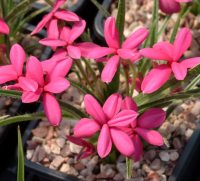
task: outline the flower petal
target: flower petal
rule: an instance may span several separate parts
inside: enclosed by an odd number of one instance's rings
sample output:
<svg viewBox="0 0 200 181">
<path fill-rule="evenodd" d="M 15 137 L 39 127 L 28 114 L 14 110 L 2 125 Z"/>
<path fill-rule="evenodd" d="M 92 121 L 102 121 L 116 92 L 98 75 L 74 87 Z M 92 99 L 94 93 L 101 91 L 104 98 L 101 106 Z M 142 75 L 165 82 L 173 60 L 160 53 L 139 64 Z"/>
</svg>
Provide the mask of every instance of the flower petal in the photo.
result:
<svg viewBox="0 0 200 181">
<path fill-rule="evenodd" d="M 110 136 L 110 132 L 108 126 L 105 124 L 104 124 L 101 130 L 98 140 L 97 147 L 97 151 L 100 157 L 103 158 L 107 156 L 110 152 L 112 147 L 112 141 Z"/>
<path fill-rule="evenodd" d="M 115 49 L 111 48 L 103 47 L 101 47 L 91 42 L 83 42 L 85 43 L 80 43 L 75 45 L 79 47 L 81 51 L 81 55 L 86 58 L 93 59 L 95 59 L 100 58 L 113 53 L 115 52 Z"/>
<path fill-rule="evenodd" d="M 28 61 L 26 65 L 26 73 L 27 77 L 28 77 L 36 81 L 39 85 L 43 86 L 44 85 L 44 81 L 43 74 L 42 65 L 40 61 L 35 57 L 31 56 Z"/>
<path fill-rule="evenodd" d="M 108 17 L 105 22 L 104 29 L 104 35 L 107 43 L 109 47 L 118 49 L 120 47 L 119 34 L 119 33 L 116 26 L 116 22 L 114 17 Z"/>
<path fill-rule="evenodd" d="M 122 103 L 122 110 L 126 110 L 126 109 L 130 110 L 134 110 L 136 113 L 138 110 L 138 109 L 137 105 L 134 100 L 130 97 L 126 96 Z"/>
<path fill-rule="evenodd" d="M 110 131 L 111 137 L 113 142 L 115 146 L 119 151 L 121 153 L 126 156 L 131 156 L 133 153 L 135 149 L 133 143 L 131 139 L 127 134 L 120 130 L 119 129 L 111 128 Z"/>
<path fill-rule="evenodd" d="M 48 22 L 52 19 L 53 13 L 48 13 L 50 14 L 45 15 L 43 18 L 36 27 L 31 33 L 31 35 L 33 35 L 37 33 L 42 30 L 45 25 L 47 25 Z"/>
<path fill-rule="evenodd" d="M 161 49 L 155 48 L 145 48 L 140 50 L 140 54 L 145 57 L 153 60 L 162 60 L 171 61 L 172 59 L 173 58 L 169 57 L 167 53 L 163 51 L 159 50 Z"/>
<path fill-rule="evenodd" d="M 19 77 L 20 76 L 22 75 L 23 66 L 26 59 L 26 55 L 23 48 L 18 44 L 14 44 L 11 49 L 10 54 L 10 60 L 16 71 Z"/>
<path fill-rule="evenodd" d="M 56 80 L 49 83 L 44 87 L 44 90 L 52 93 L 60 93 L 67 89 L 70 85 L 70 82 L 64 78 L 60 77 L 59 76 Z"/>
<path fill-rule="evenodd" d="M 134 49 L 139 47 L 137 46 L 141 46 L 140 45 L 147 37 L 149 33 L 148 29 L 144 28 L 140 28 L 133 33 L 123 42 L 122 47 L 124 49 Z"/>
<path fill-rule="evenodd" d="M 167 65 L 159 65 L 151 70 L 146 76 L 143 81 L 141 87 L 142 91 L 147 94 L 155 92 L 157 90 L 169 80 L 171 72 L 171 68 Z"/>
<path fill-rule="evenodd" d="M 194 57 L 196 58 L 192 58 L 184 60 L 181 62 L 179 63 L 186 68 L 193 68 L 200 64 L 200 57 Z"/>
<path fill-rule="evenodd" d="M 132 140 L 134 145 L 135 150 L 133 154 L 134 160 L 136 162 L 140 160 L 142 156 L 143 152 L 143 146 L 142 142 L 137 134 L 136 134 L 132 136 Z"/>
<path fill-rule="evenodd" d="M 55 17 L 61 20 L 62 20 L 69 22 L 73 22 L 81 20 L 80 19 L 76 14 L 70 11 L 64 10 L 60 10 L 54 13 L 54 15 Z"/>
<path fill-rule="evenodd" d="M 151 108 L 144 113 L 138 118 L 138 126 L 146 129 L 151 129 L 159 127 L 164 122 L 166 118 L 166 112 L 159 108 Z"/>
<path fill-rule="evenodd" d="M 17 73 L 13 65 L 6 65 L 4 66 L 0 66 L 0 84 L 1 84 L 5 83 L 9 81 L 16 80 L 18 77 Z"/>
<path fill-rule="evenodd" d="M 58 20 L 56 19 L 52 19 L 49 24 L 47 28 L 47 34 L 48 36 L 47 37 L 51 39 L 58 39 L 59 37 L 58 22 Z"/>
<path fill-rule="evenodd" d="M 90 115 L 97 121 L 101 124 L 107 123 L 106 122 L 106 116 L 103 111 L 102 107 L 100 105 L 93 96 L 92 96 L 88 94 L 86 94 L 84 98 L 84 101 L 86 112 Z"/>
<path fill-rule="evenodd" d="M 35 92 L 38 88 L 38 83 L 32 79 L 31 79 L 27 77 L 20 77 L 18 81 L 20 86 L 23 90 L 28 91 Z"/>
<path fill-rule="evenodd" d="M 174 45 L 174 60 L 178 61 L 184 53 L 190 46 L 192 41 L 192 35 L 191 31 L 187 28 L 182 28 L 178 33 L 175 40 Z"/>
<path fill-rule="evenodd" d="M 106 101 L 103 106 L 103 110 L 106 115 L 109 119 L 113 118 L 113 116 L 117 114 L 120 110 L 121 108 L 122 98 L 120 94 L 114 93 L 116 94 L 113 94 L 110 96 L 109 97 Z"/>
<path fill-rule="evenodd" d="M 71 34 L 70 30 L 71 31 L 69 27 L 64 26 L 61 30 L 60 37 L 60 39 L 65 41 L 68 42 L 70 37 L 70 32 Z"/>
<path fill-rule="evenodd" d="M 43 94 L 42 104 L 43 104 L 45 115 L 47 116 L 48 120 L 49 121 L 51 125 L 56 126 L 58 126 L 60 123 L 62 119 L 62 112 L 60 107 L 55 97 L 52 95 L 48 93 L 44 93 L 46 94 Z"/>
<path fill-rule="evenodd" d="M 0 18 L 0 33 L 3 34 L 9 34 L 10 32 L 10 30 L 8 26 L 2 18 Z"/>
<path fill-rule="evenodd" d="M 132 110 L 124 110 L 120 112 L 116 115 L 110 120 L 108 121 L 108 125 L 114 127 L 122 127 L 127 126 L 133 122 L 134 122 L 134 121 L 138 115 L 138 113 Z"/>
<path fill-rule="evenodd" d="M 192 2 L 192 0 L 174 0 L 177 2 L 183 3 L 183 2 L 187 3 L 188 2 Z"/>
<path fill-rule="evenodd" d="M 140 128 L 135 128 L 135 131 L 146 141 L 150 144 L 157 146 L 162 146 L 164 143 L 163 138 L 160 134 L 159 132 L 153 130 L 149 130 Z"/>
<path fill-rule="evenodd" d="M 186 78 L 187 72 L 187 68 L 180 63 L 175 62 L 174 61 L 171 65 L 172 70 L 176 79 L 179 80 L 184 80 L 185 76 Z"/>
<path fill-rule="evenodd" d="M 30 103 L 35 102 L 39 100 L 41 94 L 41 90 L 37 89 L 39 90 L 35 92 L 27 91 L 23 91 L 22 98 L 21 98 L 23 103 Z"/>
<path fill-rule="evenodd" d="M 159 0 L 159 4 L 160 8 L 164 13 L 169 14 L 175 13 L 180 11 L 181 7 L 179 3 L 174 0 L 166 0 L 168 1 L 164 0 Z"/>
<path fill-rule="evenodd" d="M 74 24 L 71 30 L 69 39 L 68 43 L 71 44 L 83 33 L 86 26 L 86 22 L 85 20 L 81 20 L 79 21 L 74 23 Z"/>
<path fill-rule="evenodd" d="M 110 83 L 112 80 L 116 72 L 120 61 L 120 57 L 117 55 L 113 56 L 108 60 L 108 61 L 103 70 L 101 74 L 101 79 L 103 82 Z"/>
<path fill-rule="evenodd" d="M 76 137 L 85 138 L 93 136 L 96 132 L 100 130 L 100 125 L 94 120 L 86 118 L 81 119 L 75 126 L 74 129 L 74 134 Z"/>
<path fill-rule="evenodd" d="M 80 59 L 81 57 L 81 52 L 79 48 L 75 46 L 70 45 L 68 46 L 67 47 L 68 54 L 71 58 L 76 59 Z"/>
<path fill-rule="evenodd" d="M 67 43 L 65 41 L 56 39 L 49 38 L 45 38 L 41 40 L 40 39 L 39 43 L 46 46 L 56 47 L 61 46 L 66 46 Z"/>
<path fill-rule="evenodd" d="M 160 43 L 156 43 L 153 47 L 154 49 L 160 52 L 165 55 L 165 60 L 170 61 L 168 62 L 172 62 L 173 60 L 174 50 L 174 46 L 168 42 L 158 42 Z"/>
<path fill-rule="evenodd" d="M 73 61 L 71 58 L 67 57 L 66 58 L 66 59 L 58 61 L 57 62 L 54 67 L 49 73 L 46 77 L 47 82 L 48 81 L 52 81 L 55 80 L 59 77 L 65 77 L 71 68 Z"/>
<path fill-rule="evenodd" d="M 137 53 L 134 51 L 130 49 L 118 49 L 117 52 L 118 54 L 121 58 L 126 60 L 127 59 L 131 59 L 136 56 Z"/>
</svg>

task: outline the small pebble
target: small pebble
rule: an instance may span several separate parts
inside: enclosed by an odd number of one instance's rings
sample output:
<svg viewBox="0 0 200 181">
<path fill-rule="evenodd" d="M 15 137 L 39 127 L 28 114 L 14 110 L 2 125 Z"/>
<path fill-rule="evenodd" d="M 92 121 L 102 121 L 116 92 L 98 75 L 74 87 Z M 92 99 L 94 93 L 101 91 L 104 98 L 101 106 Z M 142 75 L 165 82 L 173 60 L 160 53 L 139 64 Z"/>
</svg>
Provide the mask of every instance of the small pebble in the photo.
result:
<svg viewBox="0 0 200 181">
<path fill-rule="evenodd" d="M 179 157 L 179 156 L 178 152 L 174 152 L 170 153 L 170 160 L 172 161 L 176 161 Z"/>
<path fill-rule="evenodd" d="M 168 162 L 170 160 L 170 156 L 169 156 L 168 152 L 164 151 L 161 151 L 159 154 L 160 159 L 165 162 Z"/>
</svg>

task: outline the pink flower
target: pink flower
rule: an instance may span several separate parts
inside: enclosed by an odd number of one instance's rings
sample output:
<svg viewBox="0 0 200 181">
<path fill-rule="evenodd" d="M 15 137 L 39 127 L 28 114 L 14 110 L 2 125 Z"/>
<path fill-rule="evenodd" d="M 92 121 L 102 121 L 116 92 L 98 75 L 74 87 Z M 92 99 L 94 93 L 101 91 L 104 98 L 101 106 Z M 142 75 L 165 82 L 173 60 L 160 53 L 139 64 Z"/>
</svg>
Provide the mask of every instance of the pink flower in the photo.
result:
<svg viewBox="0 0 200 181">
<path fill-rule="evenodd" d="M 83 33 L 86 26 L 86 22 L 84 20 L 80 20 L 79 22 L 74 23 L 74 24 L 71 29 L 67 27 L 63 27 L 61 30 L 59 39 L 47 38 L 43 39 L 39 41 L 41 44 L 53 47 L 66 47 L 66 55 L 67 55 L 74 59 L 80 59 L 81 55 L 81 52 L 79 48 L 74 42 L 79 36 Z"/>
<path fill-rule="evenodd" d="M 92 144 L 87 142 L 84 140 L 83 139 L 71 136 L 67 136 L 68 141 L 72 142 L 73 143 L 83 147 L 79 154 L 78 153 L 77 160 L 81 159 L 86 158 L 94 153 L 95 149 L 93 145 Z"/>
<path fill-rule="evenodd" d="M 58 30 L 56 29 L 58 21 L 58 20 L 71 21 L 69 22 L 79 21 L 79 17 L 74 13 L 66 10 L 58 10 L 60 6 L 61 7 L 64 4 L 66 0 L 57 0 L 51 12 L 45 16 L 43 18 L 31 34 L 32 35 L 37 33 L 42 30 L 45 26 L 47 27 L 48 35 L 51 36 L 55 37 L 58 32 Z"/>
<path fill-rule="evenodd" d="M 166 117 L 165 113 L 162 109 L 158 108 L 151 108 L 145 112 L 132 122 L 129 127 L 123 128 L 122 130 L 126 132 L 132 140 L 133 143 L 135 148 L 135 152 L 134 152 L 133 156 L 135 160 L 136 161 L 140 160 L 141 157 L 143 152 L 143 147 L 141 139 L 142 138 L 147 142 L 152 145 L 158 146 L 162 146 L 164 144 L 163 139 L 159 132 L 151 129 L 153 129 L 159 127 L 164 121 Z M 126 97 L 123 101 L 122 106 L 124 110 L 133 110 L 137 111 L 137 106 L 135 102 L 133 101 L 131 97 Z"/>
<path fill-rule="evenodd" d="M 42 63 L 34 57 L 30 57 L 26 65 L 26 77 L 20 77 L 19 80 L 19 85 L 23 91 L 22 98 L 22 102 L 25 103 L 29 103 L 34 102 L 39 100 L 40 96 L 42 96 L 42 102 L 44 109 L 44 111 L 49 121 L 52 125 L 59 125 L 60 122 L 62 118 L 62 115 L 60 107 L 56 99 L 53 95 L 54 94 L 60 93 L 67 89 L 70 85 L 70 83 L 64 78 L 72 64 L 72 60 L 63 60 L 59 62 L 54 66 L 52 70 L 49 70 L 46 75 L 44 75 L 44 71 L 42 67 Z"/>
<path fill-rule="evenodd" d="M 127 134 L 120 130 L 120 128 L 128 125 L 137 117 L 137 113 L 132 110 L 126 110 L 120 111 L 121 107 L 122 97 L 118 94 L 112 94 L 106 101 L 102 108 L 99 104 L 95 99 L 95 98 L 90 95 L 85 95 L 84 100 L 86 111 L 93 118 L 87 119 L 89 118 L 84 118 L 79 121 L 76 125 L 74 129 L 74 133 L 75 137 L 83 138 L 87 138 L 93 136 L 96 132 L 101 131 L 99 136 L 97 146 L 97 151 L 100 157 L 103 158 L 107 156 L 110 152 L 112 147 L 112 142 L 120 152 L 124 155 L 131 155 L 134 151 L 134 147 L 132 142 L 130 138 Z"/>
<path fill-rule="evenodd" d="M 24 63 L 26 60 L 26 55 L 22 47 L 18 44 L 14 44 L 11 49 L 10 54 L 10 60 L 11 64 L 9 65 L 5 65 L 0 67 L 0 84 L 2 84 L 11 81 L 18 80 L 18 78 L 22 76 L 23 72 L 23 67 Z"/>
<path fill-rule="evenodd" d="M 0 34 L 9 34 L 10 32 L 10 30 L 8 26 L 2 18 L 0 18 Z"/>
<path fill-rule="evenodd" d="M 169 80 L 172 71 L 177 80 L 184 80 L 187 74 L 187 69 L 193 68 L 200 64 L 200 57 L 185 59 L 187 60 L 181 60 L 181 58 L 184 53 L 189 47 L 191 44 L 192 39 L 192 35 L 189 29 L 188 28 L 184 28 L 180 30 L 180 31 L 177 35 L 175 42 L 171 44 L 167 42 L 161 42 L 154 45 L 153 48 L 146 48 L 141 50 L 140 53 L 145 57 L 155 60 L 163 60 L 167 63 L 166 64 L 162 64 L 155 67 L 147 74 L 142 83 L 142 89 L 143 93 L 151 93 L 157 90 Z"/>
<path fill-rule="evenodd" d="M 159 4 L 160 8 L 164 13 L 169 14 L 176 13 L 180 11 L 181 7 L 180 3 L 188 2 L 192 2 L 192 0 L 159 0 Z"/>
<path fill-rule="evenodd" d="M 81 49 L 83 57 L 92 58 L 97 59 L 109 54 L 110 54 L 114 55 L 107 60 L 107 63 L 104 68 L 102 72 L 101 77 L 102 81 L 106 82 L 107 83 L 111 82 L 116 72 L 120 62 L 120 58 L 124 59 L 125 60 L 130 59 L 128 60 L 134 61 L 138 60 L 140 58 L 140 54 L 138 52 L 138 48 L 148 35 L 148 30 L 145 28 L 141 28 L 139 29 L 127 38 L 122 44 L 122 46 L 120 46 L 119 34 L 116 25 L 115 18 L 113 17 L 108 17 L 105 22 L 104 33 L 105 39 L 109 47 L 109 48 L 94 46 L 91 50 L 92 45 L 91 43 L 87 44 L 85 44 L 84 43 L 85 47 Z"/>
</svg>

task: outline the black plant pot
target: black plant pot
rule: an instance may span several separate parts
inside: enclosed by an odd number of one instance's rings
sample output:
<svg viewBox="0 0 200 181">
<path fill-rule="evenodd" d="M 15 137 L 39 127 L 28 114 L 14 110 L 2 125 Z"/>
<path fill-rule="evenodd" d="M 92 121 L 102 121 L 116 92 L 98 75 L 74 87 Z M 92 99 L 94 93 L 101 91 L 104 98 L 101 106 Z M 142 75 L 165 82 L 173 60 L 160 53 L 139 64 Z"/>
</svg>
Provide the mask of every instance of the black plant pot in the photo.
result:
<svg viewBox="0 0 200 181">
<path fill-rule="evenodd" d="M 67 175 L 63 173 L 47 168 L 41 165 L 34 162 L 30 161 L 25 158 L 25 165 L 26 177 L 26 181 L 56 181 L 82 181 L 76 177 L 71 175 Z M 23 142 L 25 153 L 27 145 L 26 144 L 29 139 L 30 139 L 31 135 L 31 131 L 38 125 L 39 121 L 33 121 L 29 123 L 29 125 L 25 131 L 23 135 Z"/>
<path fill-rule="evenodd" d="M 182 153 L 180 158 L 177 163 L 173 172 L 168 181 L 199 181 L 200 179 L 200 171 L 199 173 L 200 167 L 200 129 L 198 126 L 198 128 L 194 133 L 188 142 Z"/>
<path fill-rule="evenodd" d="M 104 34 L 104 26 L 105 16 L 101 13 L 103 12 L 99 11 L 98 12 L 94 20 L 93 36 L 93 40 L 97 43 L 101 45 L 105 46 L 107 45 L 105 41 Z M 102 5 L 105 9 L 109 11 L 110 7 L 112 3 L 112 0 L 104 0 L 102 4 Z"/>
</svg>

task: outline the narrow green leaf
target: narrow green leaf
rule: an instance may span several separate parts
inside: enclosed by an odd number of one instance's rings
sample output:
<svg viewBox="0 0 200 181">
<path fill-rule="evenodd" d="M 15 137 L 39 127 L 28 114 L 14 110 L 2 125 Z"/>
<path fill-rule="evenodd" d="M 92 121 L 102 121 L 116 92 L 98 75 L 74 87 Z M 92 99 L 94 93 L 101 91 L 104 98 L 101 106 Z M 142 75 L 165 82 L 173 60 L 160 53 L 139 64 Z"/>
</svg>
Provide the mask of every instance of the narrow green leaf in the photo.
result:
<svg viewBox="0 0 200 181">
<path fill-rule="evenodd" d="M 17 177 L 17 181 L 22 181 L 26 180 L 24 178 L 24 159 L 23 146 L 22 142 L 20 129 L 18 125 L 18 130 L 17 128 L 18 132 L 18 166 Z"/>
<path fill-rule="evenodd" d="M 75 118 L 84 118 L 89 117 L 87 115 L 80 110 L 73 106 L 67 103 L 62 101 L 63 100 L 58 100 L 59 104 L 60 104 L 61 108 L 67 112 L 71 113 Z"/>
<path fill-rule="evenodd" d="M 5 96 L 14 98 L 21 99 L 21 92 L 12 90 L 6 90 L 0 89 L 0 96 Z"/>
<path fill-rule="evenodd" d="M 187 90 L 185 91 L 190 90 L 191 90 L 195 88 L 198 83 L 200 83 L 200 74 L 192 80 L 186 87 L 184 90 Z"/>
<path fill-rule="evenodd" d="M 74 115 L 74 117 L 78 118 L 83 117 L 87 117 L 87 115 L 83 113 L 83 112 L 71 105 L 60 100 L 59 102 L 62 108 L 64 109 L 73 115 Z M 7 96 L 9 97 L 21 99 L 21 92 L 10 90 L 4 90 L 0 89 L 0 96 Z M 23 122 L 24 121 L 27 121 L 27 118 L 32 120 L 30 114 L 26 114 L 25 117 L 21 116 L 21 117 L 19 115 L 19 119 L 21 118 Z M 14 122 L 12 123 L 19 122 L 20 122 L 20 119 L 19 121 L 17 116 L 16 118 L 9 118 L 9 121 Z M 6 125 L 6 120 L 2 120 L 4 121 L 2 123 L 0 119 L 0 126 L 2 125 Z M 35 118 L 39 118 L 41 117 L 37 117 Z"/>
<path fill-rule="evenodd" d="M 183 92 L 170 95 L 163 97 L 165 98 L 160 98 L 154 101 L 150 101 L 147 103 L 140 105 L 139 108 L 140 112 L 142 112 L 149 108 L 154 107 L 164 107 L 171 104 L 175 100 L 181 100 L 193 97 L 199 97 L 200 95 L 200 88 L 199 88 L 197 89 L 196 89 L 188 91 Z"/>
<path fill-rule="evenodd" d="M 123 41 L 123 36 L 124 38 L 123 32 L 124 32 L 125 16 L 125 0 L 118 0 L 118 10 L 116 24 L 119 32 L 120 40 L 121 44 Z"/>
<path fill-rule="evenodd" d="M 191 80 L 193 79 L 200 74 L 200 65 L 198 65 L 198 66 L 194 68 L 189 71 L 186 78 L 182 81 L 178 81 L 174 78 L 173 78 L 170 80 L 163 86 L 157 91 L 151 94 L 140 94 L 134 98 L 138 105 L 141 105 L 146 103 L 150 101 L 154 101 L 160 98 L 166 97 L 166 95 L 170 95 L 168 94 L 172 92 L 170 91 L 177 87 L 181 86 L 181 84 L 186 83 Z"/>
<path fill-rule="evenodd" d="M 190 11 L 191 7 L 188 7 L 188 4 L 184 5 L 184 6 L 179 14 L 173 29 L 172 34 L 170 40 L 171 43 L 175 42 L 174 41 L 179 28 L 182 18 Z"/>
<path fill-rule="evenodd" d="M 96 0 L 90 0 L 97 8 L 105 17 L 109 17 L 110 15 L 110 14 L 100 3 Z"/>
<path fill-rule="evenodd" d="M 7 22 L 12 20 L 15 19 L 16 19 L 16 17 L 25 11 L 26 11 L 26 8 L 32 3 L 38 0 L 25 0 L 23 1 L 22 1 L 15 6 L 8 14 L 5 19 Z"/>
<path fill-rule="evenodd" d="M 26 121 L 35 120 L 40 119 L 45 117 L 44 113 L 42 112 L 36 112 L 38 113 L 27 114 L 15 116 L 9 117 L 5 117 L 1 118 L 0 116 L 0 126 L 4 126 L 16 123 L 18 123 Z"/>
</svg>

